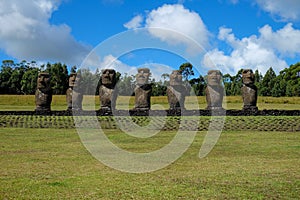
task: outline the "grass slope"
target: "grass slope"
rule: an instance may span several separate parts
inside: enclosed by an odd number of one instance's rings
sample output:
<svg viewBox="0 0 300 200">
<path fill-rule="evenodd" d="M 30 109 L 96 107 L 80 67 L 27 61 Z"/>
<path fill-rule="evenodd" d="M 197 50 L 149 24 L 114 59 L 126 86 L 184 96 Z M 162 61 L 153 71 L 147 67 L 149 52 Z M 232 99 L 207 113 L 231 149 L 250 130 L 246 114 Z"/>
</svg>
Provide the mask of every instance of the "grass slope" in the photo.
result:
<svg viewBox="0 0 300 200">
<path fill-rule="evenodd" d="M 76 123 L 77 127 L 98 128 L 98 124 L 103 129 L 120 129 L 121 126 L 124 130 L 129 130 L 133 128 L 132 123 L 142 126 L 149 125 L 148 129 L 157 130 L 177 130 L 180 124 L 182 125 L 182 129 L 187 130 L 194 130 L 205 131 L 209 129 L 210 125 L 216 118 L 206 117 L 203 116 L 199 117 L 192 116 L 178 117 L 150 117 L 108 116 L 101 116 L 97 117 L 89 116 L 76 116 Z M 220 123 L 224 123 L 223 130 L 230 131 L 248 131 L 252 130 L 257 131 L 300 131 L 300 116 L 228 116 L 224 117 L 216 117 L 221 119 Z M 0 115 L 0 127 L 17 128 L 54 128 L 65 129 L 74 128 L 75 126 L 74 120 L 72 116 L 40 116 L 4 115 Z M 96 123 L 97 119 L 100 124 Z M 215 124 L 221 126 L 223 124 Z"/>
</svg>

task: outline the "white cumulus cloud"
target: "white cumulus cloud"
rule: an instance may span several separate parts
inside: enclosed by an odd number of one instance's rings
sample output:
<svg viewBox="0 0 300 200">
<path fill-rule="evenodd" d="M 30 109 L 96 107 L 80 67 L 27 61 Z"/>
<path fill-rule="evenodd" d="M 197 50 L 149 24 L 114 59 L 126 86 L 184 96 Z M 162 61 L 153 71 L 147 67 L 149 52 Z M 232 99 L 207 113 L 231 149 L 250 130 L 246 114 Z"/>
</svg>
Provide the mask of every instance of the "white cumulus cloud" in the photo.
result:
<svg viewBox="0 0 300 200">
<path fill-rule="evenodd" d="M 143 23 L 143 17 L 141 15 L 137 15 L 128 22 L 124 24 L 124 27 L 128 29 L 133 29 L 140 28 L 141 26 L 142 21 Z"/>
<path fill-rule="evenodd" d="M 282 20 L 300 20 L 300 4 L 299 0 L 256 0 L 257 4 L 264 10 L 275 16 L 279 16 Z"/>
<path fill-rule="evenodd" d="M 300 30 L 296 29 L 293 28 L 291 23 L 288 23 L 288 24 L 281 29 L 280 29 L 275 32 L 273 31 L 271 26 L 267 25 L 266 25 L 259 30 L 259 31 L 261 35 L 260 40 L 262 44 L 263 45 L 267 47 L 276 49 L 281 55 L 285 56 L 292 57 L 297 54 L 300 55 Z"/>
<path fill-rule="evenodd" d="M 205 48 L 209 46 L 209 36 L 210 34 L 198 13 L 191 11 L 187 9 L 181 4 L 177 4 L 171 5 L 166 4 L 151 11 L 146 15 L 145 24 L 145 28 L 149 28 L 150 34 L 169 44 L 175 45 L 180 44 L 184 44 L 191 50 L 198 44 Z M 136 24 L 140 25 L 142 23 L 138 15 L 129 22 L 124 25 L 129 29 L 137 27 L 135 26 L 127 26 L 132 24 Z M 172 35 L 171 31 L 175 31 Z"/>
<path fill-rule="evenodd" d="M 289 65 L 281 58 L 285 56 L 290 57 L 300 53 L 300 34 L 299 30 L 293 29 L 290 23 L 284 27 L 274 32 L 270 26 L 266 25 L 259 30 L 260 34 L 259 36 L 253 35 L 240 39 L 236 38 L 231 29 L 221 27 L 219 31 L 218 39 L 226 42 L 233 50 L 228 54 L 218 49 L 214 49 L 208 52 L 207 53 L 204 58 L 203 63 L 207 68 L 213 68 L 216 66 L 225 73 L 235 74 L 240 68 L 248 68 L 257 69 L 264 74 L 268 69 L 269 67 L 273 67 L 274 70 L 278 72 Z"/>
<path fill-rule="evenodd" d="M 60 3 L 60 0 L 28 0 L 24 1 L 16 0 L 8 0 L 10 1 L 0 0 L 0 22 L 1 26 L 0 33 L 0 48 L 9 55 L 17 59 L 22 60 L 50 61 L 57 62 L 63 62 L 69 64 L 74 64 L 79 65 L 82 60 L 89 51 L 91 47 L 77 41 L 71 34 L 71 29 L 66 24 L 56 25 L 50 24 L 49 21 L 53 12 L 57 9 Z"/>
</svg>

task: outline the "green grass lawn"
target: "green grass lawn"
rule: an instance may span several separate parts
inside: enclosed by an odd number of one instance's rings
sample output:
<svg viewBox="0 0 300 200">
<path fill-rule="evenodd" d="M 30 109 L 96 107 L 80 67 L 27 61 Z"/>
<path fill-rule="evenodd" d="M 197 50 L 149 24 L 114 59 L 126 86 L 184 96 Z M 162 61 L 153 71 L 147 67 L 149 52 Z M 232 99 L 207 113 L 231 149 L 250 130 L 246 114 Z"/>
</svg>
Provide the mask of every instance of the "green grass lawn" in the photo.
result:
<svg viewBox="0 0 300 200">
<path fill-rule="evenodd" d="M 0 95 L 0 110 L 10 111 L 11 110 L 20 110 L 29 111 L 35 109 L 35 104 L 34 95 Z M 275 109 L 296 110 L 300 110 L 300 97 L 282 97 L 278 98 L 272 97 L 258 97 L 258 101 L 257 105 L 260 110 L 267 109 Z M 207 105 L 204 96 L 197 97 L 186 97 L 185 107 L 188 109 L 205 109 Z M 224 102 L 223 107 L 226 109 L 242 109 L 243 105 L 241 96 L 229 96 L 224 98 Z M 98 96 L 90 96 L 86 95 L 83 99 L 83 110 L 96 110 L 100 108 L 100 101 Z M 118 96 L 116 109 L 123 109 L 125 110 L 134 108 L 134 97 Z M 160 96 L 158 97 L 151 97 L 152 110 L 164 109 L 169 109 L 168 101 L 166 96 Z M 66 99 L 66 95 L 54 95 L 51 107 L 52 110 L 66 110 L 67 106 Z"/>
<path fill-rule="evenodd" d="M 120 172 L 105 166 L 91 156 L 81 143 L 75 129 L 37 129 L 15 128 L 0 128 L 0 199 L 297 199 L 300 195 L 300 137 L 299 132 L 279 132 L 227 131 L 223 132 L 217 144 L 210 154 L 202 160 L 197 157 L 206 132 L 198 132 L 193 143 L 180 159 L 163 169 L 151 173 L 139 174 L 133 174 Z M 147 151 L 158 148 L 172 139 L 174 133 L 170 131 L 163 131 L 150 140 L 142 139 L 132 140 L 130 136 L 121 133 L 117 130 L 108 129 L 106 133 L 112 142 L 126 149 L 134 149 L 138 151 Z"/>
</svg>

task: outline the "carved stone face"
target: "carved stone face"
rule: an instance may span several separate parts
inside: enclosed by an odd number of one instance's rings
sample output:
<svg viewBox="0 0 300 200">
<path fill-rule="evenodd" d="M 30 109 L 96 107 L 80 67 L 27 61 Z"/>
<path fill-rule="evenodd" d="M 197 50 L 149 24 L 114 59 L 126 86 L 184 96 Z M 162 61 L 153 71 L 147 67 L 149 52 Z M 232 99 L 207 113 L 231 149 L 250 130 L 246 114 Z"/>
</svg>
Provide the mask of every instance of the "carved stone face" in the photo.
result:
<svg viewBox="0 0 300 200">
<path fill-rule="evenodd" d="M 71 73 L 69 79 L 69 87 L 74 87 L 79 85 L 81 80 L 81 78 L 79 74 L 75 73 Z"/>
<path fill-rule="evenodd" d="M 208 72 L 207 79 L 208 85 L 213 86 L 217 86 L 221 84 L 221 77 L 222 79 L 221 72 L 218 70 L 209 70 Z"/>
<path fill-rule="evenodd" d="M 102 83 L 103 85 L 114 86 L 116 82 L 116 71 L 113 69 L 104 69 L 102 72 L 102 77 L 101 75 Z"/>
<path fill-rule="evenodd" d="M 179 70 L 174 70 L 170 75 L 170 85 L 181 85 L 182 83 L 182 75 Z"/>
<path fill-rule="evenodd" d="M 242 76 L 243 82 L 245 85 L 249 85 L 254 83 L 254 74 L 252 70 L 250 69 L 244 69 L 242 73 Z"/>
<path fill-rule="evenodd" d="M 37 88 L 40 89 L 45 89 L 50 87 L 50 83 L 51 77 L 49 73 L 44 72 L 40 72 L 38 75 L 37 84 Z"/>
<path fill-rule="evenodd" d="M 139 68 L 138 70 L 138 74 L 136 75 L 136 79 L 137 85 L 143 85 L 148 83 L 150 75 L 151 75 L 150 70 L 147 68 Z"/>
</svg>

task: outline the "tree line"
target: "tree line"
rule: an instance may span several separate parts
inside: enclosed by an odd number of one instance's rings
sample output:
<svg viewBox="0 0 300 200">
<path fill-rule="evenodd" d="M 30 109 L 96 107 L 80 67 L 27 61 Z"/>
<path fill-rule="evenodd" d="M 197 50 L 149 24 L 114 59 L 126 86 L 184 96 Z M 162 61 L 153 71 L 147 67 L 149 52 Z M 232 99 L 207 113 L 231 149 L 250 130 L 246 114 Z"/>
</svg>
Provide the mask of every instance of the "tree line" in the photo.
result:
<svg viewBox="0 0 300 200">
<path fill-rule="evenodd" d="M 290 96 L 288 97 L 295 96 L 300 96 L 300 62 L 293 65 L 280 71 L 277 76 L 275 72 L 271 66 L 263 76 L 257 69 L 254 73 L 255 80 L 255 84 L 258 89 L 258 96 L 270 96 L 277 97 Z M 241 95 L 241 91 L 240 89 L 242 85 L 242 70 L 239 70 L 235 77 L 228 74 L 223 75 L 224 84 L 226 92 L 226 95 L 230 96 L 237 95 Z"/>
<path fill-rule="evenodd" d="M 48 63 L 40 66 L 34 61 L 28 62 L 24 60 L 19 63 L 15 63 L 10 60 L 3 60 L 0 72 L 0 94 L 34 94 L 36 89 L 38 72 L 45 71 L 51 74 L 51 85 L 53 90 L 53 94 L 64 94 L 68 88 L 68 82 L 69 74 L 75 72 L 80 73 L 82 81 L 81 84 L 83 94 L 90 95 L 98 95 L 100 83 L 101 73 L 98 69 L 94 72 L 88 69 L 83 69 L 77 70 L 74 65 L 69 72 L 67 66 L 59 62 L 52 64 Z M 283 69 L 277 76 L 272 67 L 270 67 L 264 76 L 257 70 L 254 72 L 255 78 L 255 83 L 258 89 L 258 95 L 263 96 L 271 96 L 275 97 L 288 96 L 300 96 L 300 62 L 290 66 L 290 67 Z M 196 78 L 189 78 L 194 76 L 193 66 L 189 63 L 184 63 L 179 68 L 183 76 L 184 84 L 189 85 L 197 96 L 201 96 L 205 95 L 206 81 L 206 75 L 201 75 Z M 223 79 L 225 91 L 227 96 L 241 95 L 242 79 L 242 70 L 239 70 L 236 75 L 223 74 Z M 135 76 L 117 72 L 119 95 L 127 96 L 132 95 L 135 84 Z M 161 79 L 157 81 L 153 78 L 150 78 L 150 83 L 152 86 L 152 96 L 166 96 L 166 89 L 169 84 L 169 74 L 161 74 Z"/>
</svg>

